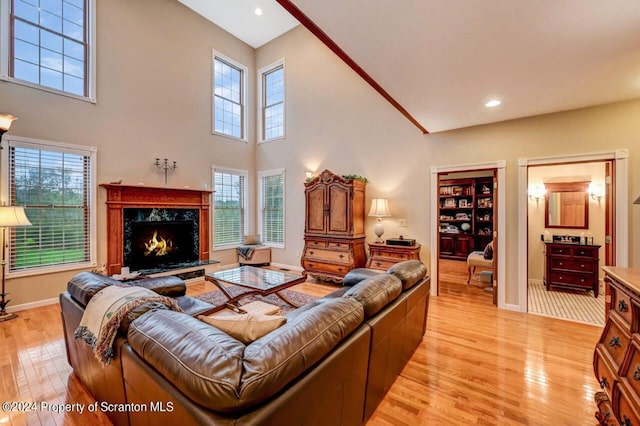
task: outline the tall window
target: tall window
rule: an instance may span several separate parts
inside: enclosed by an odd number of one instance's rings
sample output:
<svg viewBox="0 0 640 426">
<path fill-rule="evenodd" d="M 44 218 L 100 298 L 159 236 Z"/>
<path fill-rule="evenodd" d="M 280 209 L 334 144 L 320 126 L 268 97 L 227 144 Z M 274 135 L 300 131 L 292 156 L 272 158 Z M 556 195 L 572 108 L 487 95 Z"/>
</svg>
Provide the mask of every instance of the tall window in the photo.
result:
<svg viewBox="0 0 640 426">
<path fill-rule="evenodd" d="M 217 54 L 214 55 L 214 132 L 241 139 L 245 139 L 245 82 L 246 68 L 239 64 L 235 63 L 228 58 L 224 58 Z"/>
<path fill-rule="evenodd" d="M 11 229 L 9 271 L 16 272 L 69 265 L 88 264 L 93 262 L 95 240 L 92 229 L 95 218 L 95 199 L 93 178 L 95 165 L 95 149 L 58 144 L 14 137 L 8 140 L 8 194 L 9 205 L 24 206 L 26 214 L 33 226 Z"/>
<path fill-rule="evenodd" d="M 284 137 L 285 116 L 284 109 L 284 63 L 282 60 L 277 63 L 269 66 L 259 71 L 261 102 L 260 114 L 261 130 L 261 140 L 266 141 Z"/>
<path fill-rule="evenodd" d="M 213 185 L 214 191 L 214 245 L 218 247 L 221 246 L 242 244 L 245 234 L 246 214 L 245 210 L 246 200 L 246 179 L 247 173 L 244 171 L 227 170 L 214 168 L 214 180 Z"/>
<path fill-rule="evenodd" d="M 92 30 L 88 27 L 92 21 L 95 0 L 10 0 L 10 39 L 8 45 L 3 46 L 9 53 L 8 65 L 3 65 L 3 75 L 7 75 L 19 82 L 24 82 L 66 93 L 83 97 L 90 97 L 89 77 L 90 69 L 93 65 L 89 55 Z"/>
<path fill-rule="evenodd" d="M 284 229 L 285 219 L 284 215 L 285 203 L 284 191 L 285 174 L 283 169 L 278 170 L 259 172 L 259 204 L 260 218 L 259 231 L 263 242 L 270 245 L 280 247 L 284 247 Z"/>
</svg>

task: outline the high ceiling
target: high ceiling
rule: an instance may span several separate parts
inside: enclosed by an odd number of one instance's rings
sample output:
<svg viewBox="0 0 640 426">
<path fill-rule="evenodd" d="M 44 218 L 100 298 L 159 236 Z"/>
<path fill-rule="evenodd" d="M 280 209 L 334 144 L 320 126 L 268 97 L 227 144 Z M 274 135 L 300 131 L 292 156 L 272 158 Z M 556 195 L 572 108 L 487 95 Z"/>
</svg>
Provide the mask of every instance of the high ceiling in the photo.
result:
<svg viewBox="0 0 640 426">
<path fill-rule="evenodd" d="M 316 24 L 424 127 L 434 132 L 602 104 L 640 97 L 640 5 L 637 0 L 617 0 L 610 2 L 599 0 L 402 0 L 322 0 L 292 0 L 291 2 Z M 279 7 L 274 0 L 222 1 L 179 0 L 184 3 L 219 3 L 218 16 L 212 21 L 224 28 L 227 21 L 238 21 L 231 17 L 231 5 L 242 3 L 251 15 L 259 2 L 264 1 L 275 8 Z M 487 109 L 483 104 L 492 99 L 499 99 L 503 104 Z M 254 43 L 260 45 L 269 40 L 264 39 Z M 241 33 L 226 29 L 241 38 Z M 252 26 L 249 21 L 239 27 Z M 260 18 L 272 19 L 264 13 Z"/>
</svg>

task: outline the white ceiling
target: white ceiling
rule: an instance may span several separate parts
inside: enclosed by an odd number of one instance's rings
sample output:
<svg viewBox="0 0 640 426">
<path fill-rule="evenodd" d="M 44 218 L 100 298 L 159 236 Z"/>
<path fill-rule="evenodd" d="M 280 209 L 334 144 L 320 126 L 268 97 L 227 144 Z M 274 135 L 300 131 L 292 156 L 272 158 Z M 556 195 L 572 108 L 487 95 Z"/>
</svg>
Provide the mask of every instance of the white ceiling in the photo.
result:
<svg viewBox="0 0 640 426">
<path fill-rule="evenodd" d="M 274 0 L 177 0 L 254 48 L 257 48 L 300 24 Z M 260 17 L 254 13 L 257 7 L 262 9 L 263 13 Z"/>
<path fill-rule="evenodd" d="M 537 0 L 533 1 L 519 0 L 291 0 L 295 5 L 313 21 L 357 63 L 430 132 L 434 132 L 607 103 L 640 97 L 640 3 L 636 0 Z M 259 1 L 221 1 L 179 0 L 185 3 L 216 4 L 217 16 L 211 19 L 224 28 L 227 22 L 239 22 L 244 19 L 231 17 L 232 9 L 251 14 Z M 487 109 L 483 103 L 494 98 L 502 99 L 502 105 Z M 254 26 L 245 21 L 239 27 Z M 260 45 L 268 40 L 263 39 L 253 43 Z M 227 29 L 242 39 L 236 30 Z M 271 0 L 269 6 L 280 7 Z M 245 5 L 241 11 L 236 3 Z"/>
</svg>

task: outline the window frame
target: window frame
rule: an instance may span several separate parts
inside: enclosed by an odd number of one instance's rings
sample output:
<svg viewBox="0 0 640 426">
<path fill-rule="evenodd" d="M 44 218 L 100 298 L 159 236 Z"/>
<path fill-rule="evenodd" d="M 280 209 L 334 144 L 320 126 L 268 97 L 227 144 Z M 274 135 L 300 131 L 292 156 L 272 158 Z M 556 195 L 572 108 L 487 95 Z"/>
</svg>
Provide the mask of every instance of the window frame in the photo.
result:
<svg viewBox="0 0 640 426">
<path fill-rule="evenodd" d="M 211 113 L 212 123 L 212 134 L 229 138 L 234 140 L 246 142 L 248 143 L 247 110 L 247 91 L 248 85 L 247 81 L 248 71 L 248 67 L 213 49 L 212 52 L 212 58 L 211 63 L 212 67 L 211 72 L 212 82 L 211 103 L 212 109 Z M 216 97 L 215 90 L 216 85 L 215 76 L 215 60 L 219 60 L 241 71 L 240 81 L 241 80 L 240 96 L 241 104 L 241 137 L 235 136 L 221 132 L 215 130 L 215 101 Z"/>
<path fill-rule="evenodd" d="M 285 249 L 286 241 L 286 172 L 284 168 L 275 169 L 258 172 L 258 227 L 262 242 L 264 244 L 271 247 Z M 263 180 L 265 177 L 276 176 L 280 175 L 282 176 L 282 243 L 272 242 L 267 240 L 264 230 L 264 225 L 262 212 L 264 208 L 264 197 Z"/>
<path fill-rule="evenodd" d="M 258 84 L 257 95 L 258 102 L 257 103 L 258 139 L 258 144 L 269 142 L 286 138 L 286 71 L 284 58 L 259 69 L 257 73 L 257 80 Z M 266 75 L 277 70 L 277 69 L 281 68 L 283 72 L 283 98 L 282 102 L 283 110 L 283 128 L 282 135 L 272 138 L 267 139 L 265 133 L 265 121 L 267 108 L 276 104 L 270 105 L 266 105 L 266 85 L 264 82 Z"/>
<path fill-rule="evenodd" d="M 85 63 L 85 84 L 87 92 L 86 96 L 82 96 L 23 80 L 14 77 L 10 75 L 10 70 L 12 50 L 13 27 L 11 24 L 11 5 L 12 0 L 0 0 L 0 80 L 67 97 L 92 103 L 97 103 L 96 92 L 96 60 L 97 56 L 96 51 L 96 0 L 85 0 L 87 9 L 87 13 L 85 25 L 85 30 L 87 41 Z"/>
<path fill-rule="evenodd" d="M 62 152 L 86 156 L 90 161 L 89 181 L 87 185 L 89 189 L 89 233 L 88 237 L 89 245 L 89 260 L 75 263 L 38 266 L 31 267 L 17 271 L 11 271 L 8 267 L 6 273 L 7 278 L 13 278 L 47 274 L 58 272 L 69 271 L 97 267 L 97 200 L 96 196 L 97 160 L 97 148 L 88 146 L 76 145 L 52 141 L 21 137 L 12 135 L 5 135 L 2 145 L 6 150 L 11 146 L 17 146 L 47 151 Z M 1 198 L 5 202 L 9 200 L 10 189 L 9 174 L 9 155 L 2 155 L 2 174 Z M 8 251 L 5 259 L 10 259 Z"/>
<path fill-rule="evenodd" d="M 217 166 L 212 166 L 212 181 L 213 195 L 211 198 L 212 208 L 211 221 L 212 219 L 211 234 L 210 238 L 212 251 L 234 249 L 244 244 L 244 236 L 247 232 L 249 216 L 248 201 L 248 177 L 249 175 L 247 170 L 236 169 Z M 244 184 L 242 214 L 244 223 L 243 224 L 242 235 L 240 235 L 240 241 L 231 243 L 216 245 L 215 241 L 216 225 L 215 226 L 216 197 L 215 190 L 216 188 L 215 173 L 222 173 L 236 175 L 244 177 Z"/>
</svg>

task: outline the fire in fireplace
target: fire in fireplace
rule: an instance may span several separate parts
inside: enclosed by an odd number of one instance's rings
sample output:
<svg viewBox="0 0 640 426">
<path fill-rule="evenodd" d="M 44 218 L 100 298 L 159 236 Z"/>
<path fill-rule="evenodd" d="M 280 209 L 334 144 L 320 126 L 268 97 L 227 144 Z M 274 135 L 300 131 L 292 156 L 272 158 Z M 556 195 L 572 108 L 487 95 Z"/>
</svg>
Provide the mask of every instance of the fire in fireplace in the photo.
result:
<svg viewBox="0 0 640 426">
<path fill-rule="evenodd" d="M 190 210 L 170 209 L 138 209 L 134 212 L 125 212 L 124 231 L 124 256 L 125 266 L 129 266 L 131 270 L 136 271 L 168 267 L 199 260 L 199 246 L 197 213 Z"/>
</svg>

